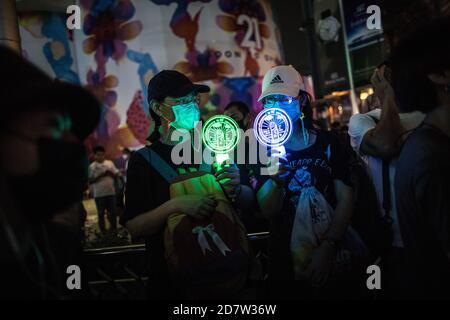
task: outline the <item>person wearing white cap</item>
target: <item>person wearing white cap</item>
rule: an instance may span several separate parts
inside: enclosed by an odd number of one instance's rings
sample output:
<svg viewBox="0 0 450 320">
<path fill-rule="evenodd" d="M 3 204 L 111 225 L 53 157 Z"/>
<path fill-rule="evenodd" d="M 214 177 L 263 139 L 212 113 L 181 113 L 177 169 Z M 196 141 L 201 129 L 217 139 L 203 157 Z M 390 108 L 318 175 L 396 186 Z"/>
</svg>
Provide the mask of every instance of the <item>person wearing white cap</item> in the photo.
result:
<svg viewBox="0 0 450 320">
<path fill-rule="evenodd" d="M 278 298 L 312 297 L 313 287 L 327 287 L 331 281 L 327 281 L 332 271 L 334 261 L 341 247 L 341 243 L 347 231 L 352 213 L 352 192 L 348 162 L 348 156 L 336 137 L 330 133 L 316 129 L 313 125 L 310 95 L 306 91 L 305 85 L 301 75 L 295 68 L 289 65 L 272 67 L 264 76 L 260 100 L 265 108 L 272 107 L 280 108 L 288 114 L 293 122 L 293 133 L 285 145 L 286 155 L 280 161 L 280 167 L 276 174 L 268 177 L 259 190 L 257 196 L 260 207 L 264 216 L 271 219 L 271 242 L 269 248 L 269 293 Z M 311 207 L 309 219 L 312 229 L 316 228 L 315 219 L 328 207 L 332 215 L 327 230 L 323 232 L 316 246 L 312 246 L 307 260 L 299 269 L 295 264 L 295 254 L 292 247 L 292 239 L 294 220 L 299 218 L 299 210 L 304 207 L 303 201 L 309 201 L 306 206 Z M 305 196 L 314 187 L 314 196 Z"/>
</svg>

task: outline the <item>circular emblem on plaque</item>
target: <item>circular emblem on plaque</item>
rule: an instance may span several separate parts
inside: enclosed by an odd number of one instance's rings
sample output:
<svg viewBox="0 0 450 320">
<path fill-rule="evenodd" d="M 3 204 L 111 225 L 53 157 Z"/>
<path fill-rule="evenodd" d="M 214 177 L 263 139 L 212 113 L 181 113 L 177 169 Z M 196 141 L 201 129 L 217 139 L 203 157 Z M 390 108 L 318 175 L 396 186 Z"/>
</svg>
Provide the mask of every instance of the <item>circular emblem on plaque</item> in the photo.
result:
<svg viewBox="0 0 450 320">
<path fill-rule="evenodd" d="M 283 145 L 290 138 L 292 131 L 292 121 L 288 115 L 285 111 L 279 108 L 266 108 L 261 111 L 257 116 L 254 122 L 254 129 L 255 135 L 258 141 L 262 144 L 266 146 L 273 147 L 278 147 Z"/>
<path fill-rule="evenodd" d="M 203 127 L 202 134 L 203 141 L 206 146 L 210 149 L 216 153 L 224 154 L 229 152 L 235 148 L 238 143 L 240 139 L 240 132 L 239 127 L 235 120 L 228 116 L 222 115 L 217 115 L 208 119 L 205 123 Z"/>
</svg>

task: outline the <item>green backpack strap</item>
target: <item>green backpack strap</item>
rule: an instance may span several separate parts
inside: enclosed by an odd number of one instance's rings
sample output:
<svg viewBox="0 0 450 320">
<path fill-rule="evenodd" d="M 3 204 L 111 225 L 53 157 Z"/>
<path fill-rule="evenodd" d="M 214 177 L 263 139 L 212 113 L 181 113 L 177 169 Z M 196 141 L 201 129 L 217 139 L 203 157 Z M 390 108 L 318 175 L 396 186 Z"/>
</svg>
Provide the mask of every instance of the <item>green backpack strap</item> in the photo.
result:
<svg viewBox="0 0 450 320">
<path fill-rule="evenodd" d="M 155 151 L 148 147 L 145 147 L 138 150 L 137 153 L 144 157 L 151 166 L 170 184 L 178 175 L 178 173 L 164 160 L 158 155 Z"/>
</svg>

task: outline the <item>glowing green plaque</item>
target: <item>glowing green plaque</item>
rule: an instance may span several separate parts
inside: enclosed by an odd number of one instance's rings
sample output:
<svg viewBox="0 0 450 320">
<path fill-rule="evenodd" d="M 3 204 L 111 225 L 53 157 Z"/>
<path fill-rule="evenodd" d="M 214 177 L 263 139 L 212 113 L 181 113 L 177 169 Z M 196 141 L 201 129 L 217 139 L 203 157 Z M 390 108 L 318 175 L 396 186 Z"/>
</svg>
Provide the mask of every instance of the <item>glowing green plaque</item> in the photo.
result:
<svg viewBox="0 0 450 320">
<path fill-rule="evenodd" d="M 222 115 L 217 115 L 208 119 L 205 123 L 202 130 L 202 138 L 205 146 L 215 153 L 215 162 L 213 165 L 216 171 L 222 170 L 221 165 L 224 161 L 229 160 L 229 153 L 235 149 L 240 139 L 240 132 L 239 127 L 235 120 L 228 116 Z"/>
</svg>

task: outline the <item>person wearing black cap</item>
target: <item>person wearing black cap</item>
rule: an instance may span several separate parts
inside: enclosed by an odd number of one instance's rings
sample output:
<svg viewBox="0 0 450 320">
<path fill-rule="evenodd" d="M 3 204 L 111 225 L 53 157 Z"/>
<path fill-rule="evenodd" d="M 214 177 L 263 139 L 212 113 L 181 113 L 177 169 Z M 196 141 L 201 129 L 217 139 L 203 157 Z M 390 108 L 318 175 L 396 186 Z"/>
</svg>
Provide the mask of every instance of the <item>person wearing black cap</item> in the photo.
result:
<svg viewBox="0 0 450 320">
<path fill-rule="evenodd" d="M 87 155 L 82 141 L 94 130 L 100 119 L 100 105 L 95 97 L 78 86 L 64 83 L 56 83 L 41 71 L 10 50 L 0 46 L 0 69 L 4 78 L 0 91 L 2 110 L 0 129 L 0 208 L 0 296 L 7 298 L 67 298 L 66 269 L 70 264 L 77 264 L 76 256 L 81 252 L 79 217 L 82 196 L 87 180 Z"/>
<path fill-rule="evenodd" d="M 163 236 L 165 223 L 171 214 L 181 212 L 196 219 L 213 214 L 218 202 L 211 196 L 189 195 L 176 197 L 171 199 L 169 191 L 169 182 L 137 151 L 131 157 L 128 165 L 125 198 L 125 211 L 121 221 L 127 228 L 133 237 L 145 238 L 150 258 L 150 265 L 148 292 L 149 297 L 154 299 L 183 298 L 170 280 L 165 257 Z M 192 83 L 187 77 L 177 71 L 165 70 L 152 77 L 148 86 L 148 99 L 150 107 L 150 113 L 155 123 L 155 129 L 148 139 L 151 145 L 146 147 L 156 154 L 176 172 L 192 172 L 199 171 L 199 165 L 182 163 L 177 165 L 171 159 L 172 150 L 177 143 L 171 140 L 173 131 L 184 129 L 192 132 L 196 122 L 200 120 L 200 113 L 198 105 L 198 94 L 208 92 L 209 87 Z M 247 200 L 252 196 L 252 192 L 249 188 L 240 185 L 240 174 L 237 166 L 230 166 L 215 174 L 218 181 L 229 177 L 227 184 L 231 189 L 240 190 L 238 203 Z"/>
</svg>

